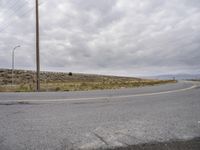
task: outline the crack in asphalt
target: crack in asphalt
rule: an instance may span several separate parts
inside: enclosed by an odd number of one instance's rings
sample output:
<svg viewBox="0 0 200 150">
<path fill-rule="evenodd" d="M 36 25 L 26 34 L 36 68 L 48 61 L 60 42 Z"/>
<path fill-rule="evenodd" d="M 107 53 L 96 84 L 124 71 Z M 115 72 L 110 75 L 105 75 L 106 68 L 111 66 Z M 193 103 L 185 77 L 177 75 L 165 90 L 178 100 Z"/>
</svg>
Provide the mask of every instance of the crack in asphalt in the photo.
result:
<svg viewBox="0 0 200 150">
<path fill-rule="evenodd" d="M 104 138 L 97 134 L 98 133 L 93 132 L 94 135 L 105 144 L 108 146 L 109 146 L 108 142 L 105 140 L 104 139 Z"/>
</svg>

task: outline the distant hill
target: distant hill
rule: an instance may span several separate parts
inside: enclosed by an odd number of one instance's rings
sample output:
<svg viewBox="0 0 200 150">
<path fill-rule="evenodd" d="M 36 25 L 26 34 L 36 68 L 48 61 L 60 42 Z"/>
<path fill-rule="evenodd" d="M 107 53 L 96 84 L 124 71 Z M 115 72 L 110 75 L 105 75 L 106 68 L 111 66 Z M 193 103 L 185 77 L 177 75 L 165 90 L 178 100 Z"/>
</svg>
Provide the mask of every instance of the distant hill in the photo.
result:
<svg viewBox="0 0 200 150">
<path fill-rule="evenodd" d="M 172 75 L 162 75 L 147 77 L 148 78 L 154 79 L 165 80 L 169 80 L 173 79 L 180 80 L 188 80 L 192 79 L 195 80 L 199 80 L 200 78 L 200 74 L 174 74 Z"/>
</svg>

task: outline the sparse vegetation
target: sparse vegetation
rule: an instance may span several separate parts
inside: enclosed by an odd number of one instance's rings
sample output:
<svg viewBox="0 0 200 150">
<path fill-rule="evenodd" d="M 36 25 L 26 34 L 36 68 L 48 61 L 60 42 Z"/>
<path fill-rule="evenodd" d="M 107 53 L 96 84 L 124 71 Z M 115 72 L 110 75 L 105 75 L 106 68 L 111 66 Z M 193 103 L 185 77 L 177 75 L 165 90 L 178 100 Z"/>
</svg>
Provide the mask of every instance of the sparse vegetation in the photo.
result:
<svg viewBox="0 0 200 150">
<path fill-rule="evenodd" d="M 74 74 L 66 73 L 46 72 L 41 72 L 41 90 L 44 91 L 73 91 L 88 90 L 107 89 L 128 88 L 159 84 L 175 82 L 177 81 L 169 80 L 152 80 L 144 79 L 129 77 L 105 76 L 100 75 L 82 74 Z M 16 70 L 15 72 L 14 79 L 14 83 L 15 83 L 12 87 L 11 83 L 12 79 L 11 72 L 11 70 L 6 69 L 2 70 L 0 70 L 0 92 L 28 92 L 35 91 L 35 72 L 31 71 Z"/>
</svg>

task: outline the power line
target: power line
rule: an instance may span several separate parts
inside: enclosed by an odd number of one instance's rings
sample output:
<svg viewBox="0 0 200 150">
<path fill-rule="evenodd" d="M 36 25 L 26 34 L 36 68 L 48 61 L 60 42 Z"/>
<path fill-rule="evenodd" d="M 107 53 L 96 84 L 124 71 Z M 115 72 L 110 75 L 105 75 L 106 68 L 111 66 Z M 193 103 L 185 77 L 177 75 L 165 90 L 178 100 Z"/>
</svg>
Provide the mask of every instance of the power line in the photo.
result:
<svg viewBox="0 0 200 150">
<path fill-rule="evenodd" d="M 11 18 L 12 16 L 14 16 L 14 14 L 16 14 L 18 12 L 23 9 L 22 8 L 24 8 L 26 6 L 27 2 L 22 4 L 21 7 L 16 7 L 13 12 L 11 12 L 11 14 L 8 15 L 8 18 Z M 9 23 L 5 23 L 5 24 L 3 24 L 3 26 L 1 28 L 3 28 L 8 25 Z M 15 16 L 17 16 L 15 15 Z M 2 31 L 0 30 L 0 31 Z M 17 8 L 17 9 L 16 8 Z"/>
<path fill-rule="evenodd" d="M 11 5 L 12 7 L 12 4 L 16 3 L 18 0 L 15 0 L 14 3 L 12 3 L 10 2 L 14 2 L 11 0 L 7 2 L 6 5 L 3 6 L 10 6 L 10 3 Z"/>
<path fill-rule="evenodd" d="M 1 33 L 7 29 L 12 23 L 12 20 L 11 22 L 3 24 L 2 29 L 0 27 L 0 33 Z M 34 6 L 32 7 L 26 11 L 23 12 L 21 16 L 20 14 L 20 17 L 24 17 L 25 16 L 34 10 Z M 44 1 L 40 3 L 39 6 L 40 6 L 45 3 Z M 14 13 L 13 14 L 13 15 L 17 12 L 21 10 L 22 9 L 17 9 L 19 10 Z M 11 17 L 10 15 L 9 19 Z M 22 8 L 22 7 L 21 6 L 21 8 Z"/>
<path fill-rule="evenodd" d="M 16 6 L 16 4 L 18 3 L 18 0 L 14 1 L 14 3 L 11 3 L 12 5 L 10 5 L 10 7 L 7 8 L 7 11 L 8 9 L 12 9 L 14 6 Z M 9 6 L 9 5 L 8 5 Z"/>
<path fill-rule="evenodd" d="M 21 4 L 21 5 L 18 6 L 20 7 L 15 7 L 11 10 L 13 11 L 9 11 L 12 13 L 8 14 L 8 18 L 9 18 L 13 15 L 20 11 L 20 10 L 26 6 L 27 6 L 27 2 L 28 4 L 27 0 L 26 2 Z M 17 6 L 17 5 L 16 4 L 16 6 Z"/>
<path fill-rule="evenodd" d="M 22 8 L 25 7 L 25 5 L 26 5 L 31 1 L 27 2 L 29 1 L 24 1 L 26 2 L 22 3 L 22 5 L 19 5 L 18 2 L 20 1 L 15 1 L 12 5 L 5 10 L 6 11 L 2 13 L 7 13 L 8 14 L 8 18 L 14 14 L 15 12 L 16 11 Z M 21 3 L 20 2 L 20 4 L 21 4 Z M 20 7 L 21 7 L 21 8 L 20 8 Z"/>
<path fill-rule="evenodd" d="M 7 29 L 13 22 L 14 21 L 10 21 L 9 23 L 3 25 L 3 27 L 0 31 L 0 33 L 1 33 Z M 23 17 L 29 13 L 33 11 L 34 7 L 32 7 L 32 8 L 24 12 L 21 16 L 22 17 Z"/>
</svg>

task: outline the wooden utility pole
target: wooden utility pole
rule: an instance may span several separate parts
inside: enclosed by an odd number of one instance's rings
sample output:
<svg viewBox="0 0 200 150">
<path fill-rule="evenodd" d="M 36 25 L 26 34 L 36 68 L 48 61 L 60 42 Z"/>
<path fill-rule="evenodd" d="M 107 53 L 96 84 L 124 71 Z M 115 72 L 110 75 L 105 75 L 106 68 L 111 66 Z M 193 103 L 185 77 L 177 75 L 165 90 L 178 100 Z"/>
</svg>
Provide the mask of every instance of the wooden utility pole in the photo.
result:
<svg viewBox="0 0 200 150">
<path fill-rule="evenodd" d="M 36 9 L 36 70 L 37 68 L 36 75 L 36 89 L 38 93 L 40 90 L 40 50 L 39 35 L 39 10 L 38 6 L 39 8 L 38 0 L 35 1 Z"/>
</svg>

